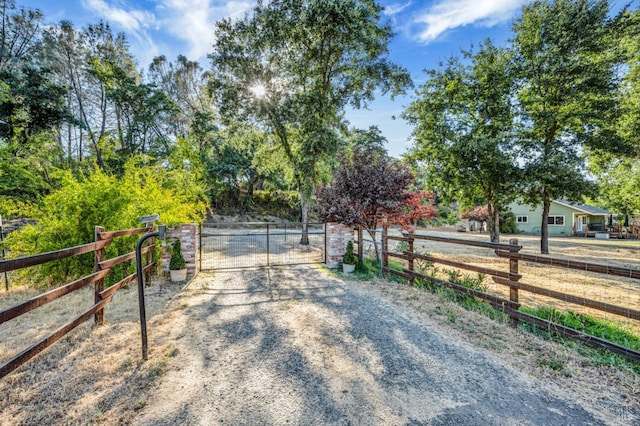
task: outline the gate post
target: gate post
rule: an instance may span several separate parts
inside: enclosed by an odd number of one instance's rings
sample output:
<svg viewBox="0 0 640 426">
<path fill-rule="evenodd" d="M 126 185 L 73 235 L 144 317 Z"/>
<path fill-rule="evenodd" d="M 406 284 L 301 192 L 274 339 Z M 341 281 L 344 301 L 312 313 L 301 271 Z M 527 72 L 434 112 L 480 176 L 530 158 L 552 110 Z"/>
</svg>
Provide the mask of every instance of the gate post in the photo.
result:
<svg viewBox="0 0 640 426">
<path fill-rule="evenodd" d="M 388 232 L 388 220 L 386 216 L 382 220 L 383 224 L 381 242 L 382 255 L 381 264 L 382 276 L 386 278 L 386 268 L 388 268 L 388 238 L 387 240 Z"/>
<path fill-rule="evenodd" d="M 268 222 L 266 225 L 266 240 L 267 262 L 267 266 L 270 266 L 270 226 Z"/>
<path fill-rule="evenodd" d="M 363 235 L 362 226 L 358 225 L 357 229 L 357 233 L 358 253 L 358 260 L 363 263 Z M 373 244 L 376 244 L 375 240 Z"/>
</svg>

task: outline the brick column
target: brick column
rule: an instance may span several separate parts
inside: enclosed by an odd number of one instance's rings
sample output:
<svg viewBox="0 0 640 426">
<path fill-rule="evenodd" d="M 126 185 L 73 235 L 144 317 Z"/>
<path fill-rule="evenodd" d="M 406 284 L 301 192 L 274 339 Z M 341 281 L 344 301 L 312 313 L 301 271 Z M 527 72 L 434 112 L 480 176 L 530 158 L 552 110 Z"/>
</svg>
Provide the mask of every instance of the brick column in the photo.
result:
<svg viewBox="0 0 640 426">
<path fill-rule="evenodd" d="M 353 241 L 353 230 L 342 224 L 333 222 L 326 224 L 326 261 L 325 266 L 332 269 L 337 268 L 341 265 L 343 256 L 345 252 L 347 241 Z"/>
<path fill-rule="evenodd" d="M 198 270 L 199 230 L 197 224 L 182 224 L 173 229 L 167 231 L 167 241 L 170 242 L 176 239 L 180 239 L 181 243 L 181 250 L 185 259 L 188 274 L 196 274 Z M 162 270 L 166 273 L 169 269 L 169 262 L 170 256 L 164 243 L 163 242 L 162 259 Z"/>
</svg>

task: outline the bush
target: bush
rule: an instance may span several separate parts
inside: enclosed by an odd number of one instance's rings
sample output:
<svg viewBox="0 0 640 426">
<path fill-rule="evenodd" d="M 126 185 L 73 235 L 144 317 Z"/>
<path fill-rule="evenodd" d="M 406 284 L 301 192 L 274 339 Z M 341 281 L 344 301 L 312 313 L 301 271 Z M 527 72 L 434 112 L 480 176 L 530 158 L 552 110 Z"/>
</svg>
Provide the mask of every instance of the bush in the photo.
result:
<svg viewBox="0 0 640 426">
<path fill-rule="evenodd" d="M 342 260 L 343 264 L 352 265 L 356 265 L 357 261 L 357 259 L 354 253 L 353 241 L 348 241 L 346 248 L 345 254 L 343 256 Z"/>
<path fill-rule="evenodd" d="M 500 229 L 500 233 L 507 234 L 517 234 L 517 228 L 516 219 L 515 215 L 511 212 L 507 212 L 502 214 L 501 213 L 500 223 L 499 225 Z"/>
<path fill-rule="evenodd" d="M 12 257 L 42 253 L 89 243 L 95 240 L 95 226 L 102 226 L 109 231 L 139 227 L 138 217 L 154 213 L 160 214 L 160 222 L 167 224 L 176 224 L 188 222 L 200 222 L 205 210 L 205 204 L 201 201 L 203 193 L 193 184 L 189 184 L 183 170 L 173 172 L 152 166 L 140 167 L 132 161 L 127 164 L 123 177 L 108 174 L 96 168 L 88 177 L 75 179 L 69 171 L 59 174 L 60 188 L 44 198 L 42 208 L 36 219 L 37 223 L 10 234 L 6 242 Z M 22 275 L 40 287 L 67 281 L 71 278 L 91 273 L 94 263 L 93 254 L 89 254 L 49 263 L 25 271 Z M 133 251 L 139 236 L 116 238 L 106 249 L 106 257 L 111 258 Z M 136 270 L 132 261 L 118 266 L 106 279 L 106 284 L 110 285 Z"/>
<path fill-rule="evenodd" d="M 181 243 L 180 239 L 176 239 L 172 245 L 171 252 L 171 256 L 169 264 L 169 270 L 181 270 L 186 268 L 186 262 L 183 255 L 181 251 Z"/>
</svg>

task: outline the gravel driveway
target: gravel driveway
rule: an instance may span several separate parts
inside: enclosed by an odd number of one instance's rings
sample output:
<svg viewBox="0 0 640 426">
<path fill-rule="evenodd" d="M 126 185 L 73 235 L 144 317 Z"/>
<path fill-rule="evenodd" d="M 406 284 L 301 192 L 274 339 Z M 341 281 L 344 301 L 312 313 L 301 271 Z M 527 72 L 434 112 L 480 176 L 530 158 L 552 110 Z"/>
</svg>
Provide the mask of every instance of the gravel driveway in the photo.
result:
<svg viewBox="0 0 640 426">
<path fill-rule="evenodd" d="M 171 330 L 155 339 L 174 342 L 176 354 L 136 418 L 137 425 L 281 424 L 428 425 L 576 425 L 605 424 L 580 403 L 559 395 L 534 377 L 505 366 L 488 351 L 448 336 L 437 323 L 415 318 L 410 310 L 399 309 L 397 305 L 372 293 L 370 283 L 344 281 L 314 267 L 244 270 L 199 275 L 175 302 L 182 306 L 171 320 Z"/>
</svg>

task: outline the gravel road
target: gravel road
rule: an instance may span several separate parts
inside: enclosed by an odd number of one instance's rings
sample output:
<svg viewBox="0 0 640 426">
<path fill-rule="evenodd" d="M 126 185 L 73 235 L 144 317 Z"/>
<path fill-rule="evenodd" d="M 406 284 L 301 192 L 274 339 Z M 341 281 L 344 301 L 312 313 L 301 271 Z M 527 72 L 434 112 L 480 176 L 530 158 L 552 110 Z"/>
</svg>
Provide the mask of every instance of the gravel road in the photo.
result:
<svg viewBox="0 0 640 426">
<path fill-rule="evenodd" d="M 582 403 L 555 392 L 536 378 L 507 366 L 486 350 L 451 337 L 434 321 L 416 318 L 410 309 L 405 310 L 371 290 L 374 286 L 368 283 L 342 280 L 314 267 L 277 268 L 199 274 L 175 301 L 182 308 L 176 310 L 169 329 L 154 337 L 155 341 L 173 342 L 176 354 L 136 418 L 135 425 L 283 424 L 408 425 L 584 425 L 605 423 Z"/>
</svg>

